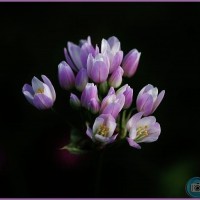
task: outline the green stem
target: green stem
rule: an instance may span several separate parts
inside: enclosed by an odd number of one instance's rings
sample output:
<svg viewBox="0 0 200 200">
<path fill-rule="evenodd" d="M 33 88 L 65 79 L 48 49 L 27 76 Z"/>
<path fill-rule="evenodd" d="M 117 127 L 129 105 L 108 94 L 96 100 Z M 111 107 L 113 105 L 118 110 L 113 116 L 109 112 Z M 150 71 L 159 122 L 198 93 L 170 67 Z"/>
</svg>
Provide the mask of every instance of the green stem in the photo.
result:
<svg viewBox="0 0 200 200">
<path fill-rule="evenodd" d="M 103 159 L 105 150 L 104 148 L 100 153 L 100 155 L 98 161 L 97 170 L 95 184 L 95 197 L 99 197 L 100 193 L 98 192 L 100 192 L 101 180 L 101 175 L 103 163 Z"/>
<path fill-rule="evenodd" d="M 129 112 L 127 116 L 127 122 L 128 120 L 131 116 L 133 111 L 137 110 L 137 108 L 135 107 L 133 108 L 129 111 Z"/>
<path fill-rule="evenodd" d="M 126 134 L 126 126 L 125 128 L 126 124 L 126 110 L 124 110 L 122 114 L 122 116 L 120 116 L 120 134 L 121 132 L 120 137 L 121 139 L 125 138 Z"/>
</svg>

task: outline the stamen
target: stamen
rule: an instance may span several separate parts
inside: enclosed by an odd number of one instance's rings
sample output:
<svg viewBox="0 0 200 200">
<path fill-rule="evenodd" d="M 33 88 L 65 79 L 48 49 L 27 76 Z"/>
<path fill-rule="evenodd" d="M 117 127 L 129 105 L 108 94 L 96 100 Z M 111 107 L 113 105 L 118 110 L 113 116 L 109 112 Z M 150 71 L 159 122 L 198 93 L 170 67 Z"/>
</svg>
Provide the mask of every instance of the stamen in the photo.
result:
<svg viewBox="0 0 200 200">
<path fill-rule="evenodd" d="M 148 132 L 147 128 L 148 130 L 148 126 L 141 126 L 137 128 L 136 131 L 137 131 L 135 141 L 137 142 L 148 136 Z"/>
<path fill-rule="evenodd" d="M 97 131 L 97 135 L 98 134 L 102 136 L 107 137 L 109 132 L 109 128 L 106 126 L 102 124 L 103 125 L 100 125 Z"/>
<path fill-rule="evenodd" d="M 37 93 L 44 93 L 44 89 L 42 88 L 38 88 L 36 92 Z"/>
</svg>

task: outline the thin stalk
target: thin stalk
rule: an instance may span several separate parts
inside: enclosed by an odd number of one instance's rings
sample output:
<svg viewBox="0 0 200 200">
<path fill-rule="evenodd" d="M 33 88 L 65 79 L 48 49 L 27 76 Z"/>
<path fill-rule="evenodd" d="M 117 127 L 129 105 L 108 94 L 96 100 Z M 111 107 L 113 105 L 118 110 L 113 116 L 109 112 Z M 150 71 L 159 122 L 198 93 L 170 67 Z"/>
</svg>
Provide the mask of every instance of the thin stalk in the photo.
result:
<svg viewBox="0 0 200 200">
<path fill-rule="evenodd" d="M 101 184 L 101 177 L 102 171 L 103 161 L 105 149 L 103 149 L 100 153 L 99 160 L 98 158 L 97 170 L 95 184 L 95 192 L 94 190 L 95 197 L 99 197 L 100 193 L 99 195 Z"/>
</svg>

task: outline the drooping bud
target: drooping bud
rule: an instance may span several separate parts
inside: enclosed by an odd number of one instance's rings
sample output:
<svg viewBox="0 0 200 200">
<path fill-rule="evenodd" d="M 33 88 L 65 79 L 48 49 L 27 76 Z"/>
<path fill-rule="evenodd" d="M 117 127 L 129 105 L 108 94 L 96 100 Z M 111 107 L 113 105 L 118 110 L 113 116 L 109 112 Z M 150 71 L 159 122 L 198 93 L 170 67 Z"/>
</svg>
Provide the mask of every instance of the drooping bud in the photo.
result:
<svg viewBox="0 0 200 200">
<path fill-rule="evenodd" d="M 71 93 L 70 98 L 70 105 L 75 108 L 79 108 L 81 104 L 80 105 L 80 100 L 79 99 L 75 94 Z"/>
</svg>

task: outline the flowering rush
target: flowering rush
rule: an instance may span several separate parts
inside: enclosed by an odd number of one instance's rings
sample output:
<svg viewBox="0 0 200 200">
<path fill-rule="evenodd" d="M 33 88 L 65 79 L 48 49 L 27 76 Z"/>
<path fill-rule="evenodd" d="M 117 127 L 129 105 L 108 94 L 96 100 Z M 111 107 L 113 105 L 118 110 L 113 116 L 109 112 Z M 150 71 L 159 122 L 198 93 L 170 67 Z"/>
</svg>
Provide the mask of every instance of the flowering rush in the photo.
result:
<svg viewBox="0 0 200 200">
<path fill-rule="evenodd" d="M 88 150 L 105 148 L 108 145 L 118 143 L 124 140 L 132 147 L 137 149 L 141 148 L 140 143 L 149 143 L 157 140 L 161 132 L 160 124 L 156 120 L 155 116 L 152 116 L 160 104 L 163 99 L 165 93 L 164 89 L 158 94 L 158 88 L 148 84 L 142 88 L 138 95 L 134 93 L 132 86 L 125 83 L 125 78 L 133 79 L 139 64 L 141 53 L 137 49 L 133 49 L 125 54 L 121 49 L 121 44 L 117 37 L 113 36 L 102 40 L 100 45 L 93 45 L 89 36 L 86 40 L 80 40 L 79 44 L 68 42 L 64 50 L 64 55 L 65 59 L 58 64 L 58 80 L 61 87 L 68 95 L 68 100 L 72 109 L 74 109 L 76 114 L 82 116 L 81 126 L 80 130 L 76 124 L 72 124 L 71 131 L 71 142 L 64 147 L 71 152 L 79 154 Z M 31 85 L 27 84 L 24 85 L 22 91 L 29 103 L 41 110 L 48 109 L 53 107 L 56 99 L 56 94 L 53 86 L 50 80 L 44 75 L 42 75 L 43 82 L 34 76 Z"/>
</svg>

